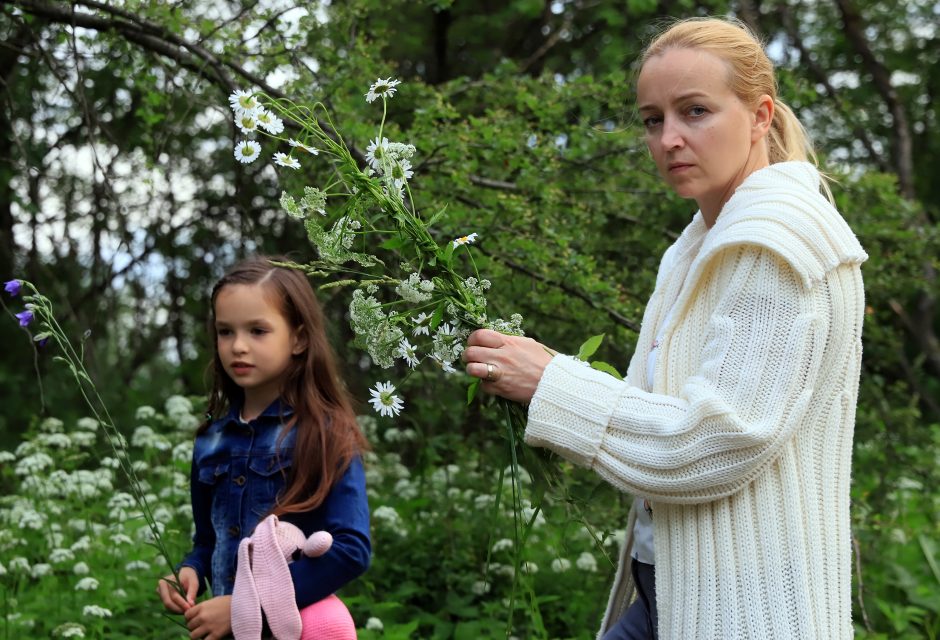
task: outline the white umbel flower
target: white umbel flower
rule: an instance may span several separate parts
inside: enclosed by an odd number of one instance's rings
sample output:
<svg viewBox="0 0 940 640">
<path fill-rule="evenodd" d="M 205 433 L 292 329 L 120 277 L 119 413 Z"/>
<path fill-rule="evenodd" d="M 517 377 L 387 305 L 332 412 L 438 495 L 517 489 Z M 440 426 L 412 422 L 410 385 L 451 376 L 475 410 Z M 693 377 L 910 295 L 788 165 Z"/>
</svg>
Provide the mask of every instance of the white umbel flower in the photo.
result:
<svg viewBox="0 0 940 640">
<path fill-rule="evenodd" d="M 95 605 L 86 605 L 83 609 L 83 615 L 92 617 L 105 618 L 112 618 L 112 612 L 108 609 Z"/>
<path fill-rule="evenodd" d="M 298 160 L 282 152 L 276 152 L 273 157 L 273 160 L 277 165 L 293 169 L 299 169 L 301 165 Z"/>
<path fill-rule="evenodd" d="M 390 77 L 385 79 L 379 78 L 371 85 L 369 91 L 365 94 L 366 102 L 371 103 L 380 97 L 387 99 L 393 97 L 397 89 L 395 88 L 402 82 Z"/>
<path fill-rule="evenodd" d="M 99 585 L 99 581 L 92 577 L 86 577 L 81 579 L 77 582 L 75 586 L 75 590 L 82 591 L 92 591 L 97 590 Z"/>
<path fill-rule="evenodd" d="M 395 395 L 396 388 L 389 381 L 377 383 L 374 389 L 369 390 L 372 397 L 369 401 L 373 407 L 380 415 L 389 417 L 396 416 L 400 413 L 403 408 L 403 402 L 399 396 Z"/>
<path fill-rule="evenodd" d="M 261 150 L 260 146 L 257 142 L 250 140 L 243 140 L 238 143 L 235 148 L 234 153 L 235 158 L 240 162 L 244 164 L 250 163 L 257 159 L 260 155 Z"/>
</svg>

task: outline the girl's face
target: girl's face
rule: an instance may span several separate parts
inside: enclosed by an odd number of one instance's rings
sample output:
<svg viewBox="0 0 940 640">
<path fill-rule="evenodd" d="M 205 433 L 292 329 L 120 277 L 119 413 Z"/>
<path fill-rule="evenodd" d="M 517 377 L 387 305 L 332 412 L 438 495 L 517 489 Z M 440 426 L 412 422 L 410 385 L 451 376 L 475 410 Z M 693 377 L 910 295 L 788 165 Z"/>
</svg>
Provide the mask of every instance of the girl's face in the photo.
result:
<svg viewBox="0 0 940 640">
<path fill-rule="evenodd" d="M 217 294 L 215 302 L 215 327 L 217 335 L 217 350 L 224 370 L 245 392 L 246 403 L 267 406 L 279 396 L 284 376 L 293 355 L 301 353 L 304 349 L 299 338 L 299 331 L 291 327 L 277 305 L 272 302 L 261 285 L 230 284 L 223 287 Z"/>
<path fill-rule="evenodd" d="M 762 140 L 768 131 L 773 112 L 772 100 L 764 95 L 754 109 L 749 108 L 732 91 L 728 82 L 730 68 L 722 59 L 705 51 L 690 49 L 669 49 L 649 59 L 642 68 L 638 80 L 638 107 L 646 132 L 646 142 L 661 175 L 682 197 L 695 199 L 709 223 L 713 223 L 721 208 L 744 179 L 753 171 L 768 165 L 766 143 Z"/>
</svg>

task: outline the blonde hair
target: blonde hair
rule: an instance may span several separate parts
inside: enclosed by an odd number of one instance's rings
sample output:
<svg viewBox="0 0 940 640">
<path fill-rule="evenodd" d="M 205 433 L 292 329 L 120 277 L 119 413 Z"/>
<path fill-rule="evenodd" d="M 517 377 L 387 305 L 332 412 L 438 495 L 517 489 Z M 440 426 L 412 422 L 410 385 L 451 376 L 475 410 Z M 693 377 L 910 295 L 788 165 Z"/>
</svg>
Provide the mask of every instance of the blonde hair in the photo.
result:
<svg viewBox="0 0 940 640">
<path fill-rule="evenodd" d="M 756 106 L 761 95 L 767 95 L 773 100 L 774 114 L 767 140 L 769 160 L 770 164 L 787 161 L 808 161 L 819 167 L 819 162 L 807 131 L 791 109 L 778 96 L 778 86 L 773 65 L 766 54 L 761 42 L 744 23 L 732 18 L 725 19 L 704 17 L 684 19 L 667 26 L 646 48 L 640 59 L 640 69 L 651 58 L 671 49 L 693 49 L 709 52 L 727 63 L 729 70 L 729 86 L 742 102 L 749 106 Z M 827 184 L 828 177 L 823 173 L 822 187 L 825 194 L 833 200 Z"/>
</svg>

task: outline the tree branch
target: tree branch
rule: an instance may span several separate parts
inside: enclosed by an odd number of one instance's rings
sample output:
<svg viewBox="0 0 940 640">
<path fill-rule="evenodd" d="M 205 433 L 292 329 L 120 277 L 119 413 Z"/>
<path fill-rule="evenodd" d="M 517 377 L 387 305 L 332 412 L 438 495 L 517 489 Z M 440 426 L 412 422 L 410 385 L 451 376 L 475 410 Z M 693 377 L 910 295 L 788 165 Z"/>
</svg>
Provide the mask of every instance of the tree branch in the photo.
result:
<svg viewBox="0 0 940 640">
<path fill-rule="evenodd" d="M 890 80 L 890 72 L 875 55 L 864 33 L 865 27 L 858 11 L 849 0 L 834 0 L 843 18 L 844 32 L 847 38 L 861 58 L 864 66 L 872 78 L 875 87 L 888 107 L 893 119 L 892 153 L 901 193 L 905 198 L 913 200 L 915 196 L 913 174 L 913 153 L 911 133 L 905 108 Z"/>
</svg>

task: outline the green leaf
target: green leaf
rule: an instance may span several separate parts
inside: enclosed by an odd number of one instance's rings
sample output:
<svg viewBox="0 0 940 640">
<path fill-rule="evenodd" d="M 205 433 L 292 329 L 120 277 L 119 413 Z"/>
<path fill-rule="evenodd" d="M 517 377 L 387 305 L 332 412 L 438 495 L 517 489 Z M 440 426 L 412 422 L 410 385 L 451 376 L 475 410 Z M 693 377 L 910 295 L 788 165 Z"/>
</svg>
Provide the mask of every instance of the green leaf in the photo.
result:
<svg viewBox="0 0 940 640">
<path fill-rule="evenodd" d="M 380 245 L 382 248 L 392 250 L 401 248 L 407 244 L 407 239 L 401 236 L 396 236 L 390 238 L 386 240 Z"/>
<path fill-rule="evenodd" d="M 467 389 L 467 405 L 469 406 L 472 402 L 476 395 L 481 381 L 480 378 L 475 378 L 469 385 Z"/>
<path fill-rule="evenodd" d="M 443 216 L 447 209 L 448 205 L 445 204 L 442 208 L 433 215 L 428 221 L 426 226 L 429 228 L 432 227 L 435 222 Z"/>
<path fill-rule="evenodd" d="M 444 256 L 442 259 L 445 264 L 451 264 L 453 254 L 456 248 L 454 242 L 450 241 L 447 245 L 445 249 Z"/>
<path fill-rule="evenodd" d="M 431 331 L 435 331 L 442 321 L 445 309 L 445 302 L 441 302 L 435 310 L 431 318 L 429 326 Z"/>
<path fill-rule="evenodd" d="M 576 357 L 580 360 L 586 361 L 597 351 L 605 336 L 605 334 L 600 334 L 590 338 L 582 344 Z"/>
<path fill-rule="evenodd" d="M 609 374 L 619 380 L 623 379 L 617 370 L 611 365 L 605 362 L 601 361 L 594 361 L 589 364 L 594 369 Z"/>
</svg>

